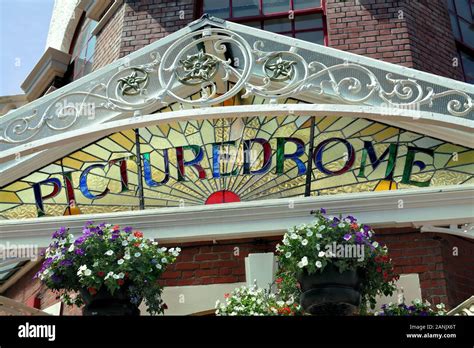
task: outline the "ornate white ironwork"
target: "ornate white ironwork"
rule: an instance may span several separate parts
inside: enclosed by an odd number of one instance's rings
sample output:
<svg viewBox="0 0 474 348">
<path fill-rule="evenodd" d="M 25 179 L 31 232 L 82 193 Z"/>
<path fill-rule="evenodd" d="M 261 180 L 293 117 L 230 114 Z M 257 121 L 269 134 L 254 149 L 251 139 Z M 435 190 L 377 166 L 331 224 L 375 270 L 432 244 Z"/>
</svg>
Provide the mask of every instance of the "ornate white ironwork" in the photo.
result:
<svg viewBox="0 0 474 348">
<path fill-rule="evenodd" d="M 474 239 L 474 223 L 467 223 L 462 225 L 451 225 L 448 227 L 443 226 L 439 226 L 425 225 L 421 227 L 420 232 L 427 232 L 438 233 L 449 234 L 458 236 L 470 239 Z"/>
<path fill-rule="evenodd" d="M 442 105 L 443 113 L 451 116 L 472 118 L 474 114 L 473 97 L 464 91 L 448 89 L 436 92 L 434 87 L 410 78 L 395 77 L 393 73 L 384 73 L 384 79 L 377 78 L 381 75 L 366 66 L 346 60 L 338 64 L 328 65 L 318 60 L 307 60 L 306 50 L 290 47 L 286 50 L 265 51 L 266 42 L 258 40 L 251 43 L 236 32 L 223 28 L 212 27 L 191 31 L 177 39 L 160 54 L 158 50 L 151 53 L 148 63 L 131 66 L 122 66 L 104 82 L 92 85 L 89 90 L 72 91 L 61 95 L 53 101 L 40 114 L 36 108 L 27 116 L 22 115 L 7 122 L 0 122 L 0 143 L 13 145 L 30 141 L 46 126 L 52 133 L 71 129 L 79 120 L 86 104 L 93 103 L 97 114 L 101 110 L 120 112 L 131 112 L 152 107 L 156 109 L 166 106 L 170 102 L 178 102 L 195 107 L 205 107 L 219 104 L 244 90 L 243 98 L 256 94 L 276 103 L 279 98 L 295 97 L 303 93 L 312 93 L 317 96 L 327 96 L 343 104 L 383 106 L 389 108 L 431 111 L 436 101 L 438 111 Z M 183 84 L 193 86 L 201 90 L 201 97 L 193 100 L 176 92 L 178 86 Z M 222 95 L 217 92 L 217 80 L 234 82 Z M 61 102 L 72 97 L 81 98 L 79 105 L 72 106 Z M 197 48 L 211 44 L 214 51 L 210 53 Z M 222 58 L 230 52 L 240 60 L 239 65 L 231 58 Z"/>
</svg>

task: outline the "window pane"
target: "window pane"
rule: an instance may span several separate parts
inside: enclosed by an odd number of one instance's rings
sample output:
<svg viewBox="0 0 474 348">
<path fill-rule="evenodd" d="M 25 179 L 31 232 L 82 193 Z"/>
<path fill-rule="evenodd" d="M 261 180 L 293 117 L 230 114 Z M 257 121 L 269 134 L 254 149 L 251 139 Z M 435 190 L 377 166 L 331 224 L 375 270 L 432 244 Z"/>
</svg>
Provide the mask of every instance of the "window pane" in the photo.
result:
<svg viewBox="0 0 474 348">
<path fill-rule="evenodd" d="M 296 30 L 300 30 L 314 28 L 322 28 L 323 26 L 323 21 L 321 12 L 316 14 L 301 16 L 296 16 L 295 19 L 295 28 Z"/>
<path fill-rule="evenodd" d="M 473 83 L 474 83 L 474 57 L 471 56 L 463 52 L 460 52 L 461 57 L 463 65 L 466 82 Z"/>
<path fill-rule="evenodd" d="M 283 32 L 291 31 L 291 21 L 286 17 L 278 19 L 264 21 L 264 30 L 265 30 L 278 33 Z"/>
<path fill-rule="evenodd" d="M 93 56 L 95 50 L 96 38 L 94 35 L 89 41 L 87 45 L 86 60 L 91 60 Z"/>
<path fill-rule="evenodd" d="M 260 14 L 259 11 L 259 0 L 233 0 L 232 3 L 232 15 L 233 17 L 237 17 L 256 16 Z"/>
<path fill-rule="evenodd" d="M 204 13 L 207 13 L 213 16 L 221 18 L 229 18 L 230 14 L 230 12 L 229 1 L 217 0 L 204 0 L 204 4 L 203 9 Z"/>
<path fill-rule="evenodd" d="M 454 12 L 455 12 L 455 10 L 453 2 L 455 0 L 447 0 L 447 4 L 449 9 L 450 10 Z"/>
<path fill-rule="evenodd" d="M 290 9 L 290 4 L 289 0 L 263 0 L 263 13 L 266 14 L 280 12 L 288 12 Z"/>
<path fill-rule="evenodd" d="M 295 10 L 304 9 L 310 8 L 321 7 L 321 0 L 293 0 L 294 8 Z"/>
<path fill-rule="evenodd" d="M 463 42 L 473 48 L 474 48 L 474 31 L 471 25 L 463 20 L 462 19 L 458 22 L 460 23 L 461 31 L 463 39 Z"/>
<path fill-rule="evenodd" d="M 260 29 L 261 29 L 261 21 L 251 21 L 249 22 L 242 22 L 241 24 L 255 28 Z"/>
<path fill-rule="evenodd" d="M 319 44 L 324 45 L 324 33 L 321 29 L 320 31 L 308 32 L 304 32 L 296 33 L 296 38 L 315 43 Z"/>
<path fill-rule="evenodd" d="M 467 21 L 472 22 L 471 10 L 469 2 L 469 0 L 456 0 L 455 3 L 458 15 L 462 17 L 467 20 Z"/>
<path fill-rule="evenodd" d="M 450 17 L 451 21 L 451 25 L 453 32 L 455 38 L 460 41 L 462 40 L 458 26 L 458 20 L 456 15 L 451 14 Z"/>
</svg>

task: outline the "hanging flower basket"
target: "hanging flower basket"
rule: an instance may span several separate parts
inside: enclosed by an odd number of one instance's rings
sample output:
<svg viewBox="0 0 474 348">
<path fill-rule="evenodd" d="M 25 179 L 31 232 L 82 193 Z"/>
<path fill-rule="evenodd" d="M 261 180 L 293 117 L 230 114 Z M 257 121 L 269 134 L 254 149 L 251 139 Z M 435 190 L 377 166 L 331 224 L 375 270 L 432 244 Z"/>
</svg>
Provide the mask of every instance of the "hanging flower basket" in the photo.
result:
<svg viewBox="0 0 474 348">
<path fill-rule="evenodd" d="M 157 242 L 144 238 L 142 233 L 138 231 L 133 231 L 131 227 L 122 228 L 103 223 L 96 226 L 91 222 L 84 226 L 82 235 L 75 239 L 73 235 L 64 227 L 55 232 L 51 243 L 46 250 L 44 262 L 36 277 L 40 279 L 52 290 L 59 293 L 61 298 L 66 304 L 80 306 L 84 304 L 83 315 L 139 315 L 138 307 L 143 299 L 148 308 L 148 312 L 153 315 L 163 313 L 165 307 L 161 298 L 162 288 L 159 281 L 167 266 L 175 261 L 180 252 L 180 248 L 168 248 L 159 247 Z"/>
<path fill-rule="evenodd" d="M 361 280 L 358 269 L 353 269 L 347 270 L 341 273 L 334 265 L 328 264 L 322 272 L 310 274 L 305 270 L 300 274 L 298 280 L 301 287 L 300 303 L 307 313 L 311 314 L 330 315 L 350 315 L 355 313 L 361 302 L 360 284 Z"/>
<path fill-rule="evenodd" d="M 104 315 L 109 316 L 121 315 L 128 316 L 140 316 L 140 311 L 138 307 L 141 300 L 134 303 L 131 303 L 129 287 L 125 284 L 112 294 L 106 287 L 102 287 L 99 291 L 91 293 L 91 289 L 83 288 L 79 291 L 80 294 L 84 303 L 83 311 L 83 315 L 90 316 Z"/>
<path fill-rule="evenodd" d="M 310 225 L 303 224 L 289 229 L 285 235 L 281 245 L 277 245 L 280 267 L 287 272 L 292 272 L 298 280 L 301 292 L 300 297 L 300 304 L 306 313 L 317 315 L 349 315 L 357 313 L 366 313 L 368 303 L 374 309 L 376 295 L 391 295 L 396 288 L 394 283 L 398 278 L 393 269 L 387 248 L 380 245 L 373 239 L 374 233 L 368 225 L 358 223 L 356 218 L 349 216 L 345 218 L 326 216 L 326 210 L 322 209 L 315 213 L 315 219 Z"/>
</svg>

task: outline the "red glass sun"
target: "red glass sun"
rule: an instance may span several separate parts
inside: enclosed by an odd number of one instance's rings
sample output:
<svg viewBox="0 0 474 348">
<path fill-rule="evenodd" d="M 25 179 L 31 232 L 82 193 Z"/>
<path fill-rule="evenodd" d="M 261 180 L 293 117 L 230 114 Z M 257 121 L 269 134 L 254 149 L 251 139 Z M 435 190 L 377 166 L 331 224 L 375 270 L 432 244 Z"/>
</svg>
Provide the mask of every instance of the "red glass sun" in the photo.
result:
<svg viewBox="0 0 474 348">
<path fill-rule="evenodd" d="M 239 202 L 241 201 L 239 196 L 235 193 L 231 191 L 226 190 L 222 190 L 213 193 L 208 197 L 205 203 L 206 205 L 209 204 L 219 204 L 224 203 Z"/>
</svg>

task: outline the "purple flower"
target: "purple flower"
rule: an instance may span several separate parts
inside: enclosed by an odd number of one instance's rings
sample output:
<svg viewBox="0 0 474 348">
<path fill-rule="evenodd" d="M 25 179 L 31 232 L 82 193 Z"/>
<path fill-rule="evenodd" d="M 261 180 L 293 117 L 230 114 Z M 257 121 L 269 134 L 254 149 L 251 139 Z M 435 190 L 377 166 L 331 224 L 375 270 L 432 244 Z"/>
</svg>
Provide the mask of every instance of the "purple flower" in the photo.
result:
<svg viewBox="0 0 474 348">
<path fill-rule="evenodd" d="M 334 217 L 331 224 L 331 227 L 337 227 L 340 222 L 340 220 L 336 217 Z"/>
<path fill-rule="evenodd" d="M 67 231 L 68 230 L 64 227 L 60 227 L 60 229 L 58 231 L 54 232 L 52 237 L 56 239 L 57 238 L 63 238 L 65 234 Z"/>
<path fill-rule="evenodd" d="M 80 245 L 85 242 L 85 241 L 88 237 L 88 235 L 83 235 L 85 236 L 82 236 L 78 238 L 77 239 L 74 243 L 76 246 L 79 245 Z"/>
<path fill-rule="evenodd" d="M 88 228 L 84 228 L 83 230 L 83 234 L 85 234 L 89 235 L 91 232 L 92 231 Z"/>
<path fill-rule="evenodd" d="M 123 232 L 130 233 L 131 233 L 133 229 L 132 227 L 128 226 L 123 229 L 125 231 Z"/>
<path fill-rule="evenodd" d="M 347 216 L 346 218 L 350 220 L 350 223 L 354 223 L 358 220 L 352 216 Z"/>
<path fill-rule="evenodd" d="M 111 236 L 110 240 L 114 240 L 118 238 L 119 238 L 119 231 L 113 231 Z"/>
<path fill-rule="evenodd" d="M 345 234 L 343 238 L 344 238 L 344 240 L 348 241 L 353 237 L 349 234 Z"/>
<path fill-rule="evenodd" d="M 326 209 L 322 208 L 321 207 L 320 211 L 322 214 L 326 214 Z"/>
<path fill-rule="evenodd" d="M 362 232 L 356 232 L 355 242 L 359 244 L 362 244 L 364 241 L 364 236 Z"/>
<path fill-rule="evenodd" d="M 371 227 L 367 225 L 363 225 L 363 230 L 365 234 L 369 234 L 368 233 L 371 229 Z"/>
<path fill-rule="evenodd" d="M 77 255 L 82 255 L 80 256 L 84 255 L 84 250 L 77 248 L 74 250 L 74 253 Z"/>
<path fill-rule="evenodd" d="M 66 259 L 64 261 L 63 259 L 60 263 L 61 266 L 63 266 L 67 267 L 72 265 L 73 264 L 72 260 Z"/>
<path fill-rule="evenodd" d="M 51 280 L 56 283 L 57 283 L 61 282 L 62 278 L 62 277 L 55 274 L 54 273 L 51 277 Z"/>
</svg>

